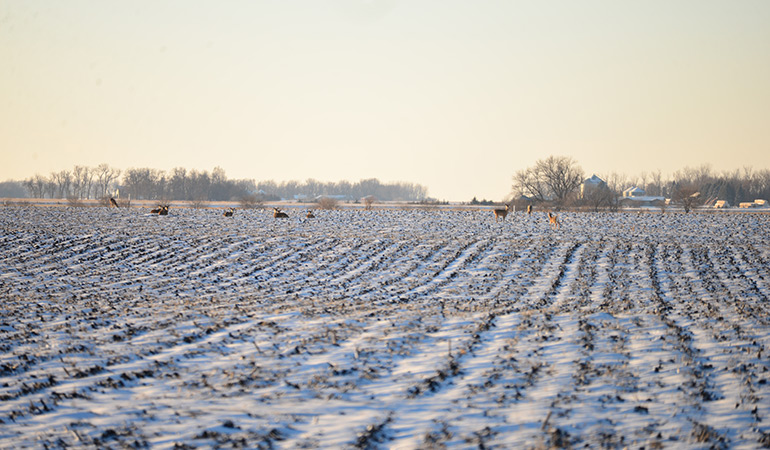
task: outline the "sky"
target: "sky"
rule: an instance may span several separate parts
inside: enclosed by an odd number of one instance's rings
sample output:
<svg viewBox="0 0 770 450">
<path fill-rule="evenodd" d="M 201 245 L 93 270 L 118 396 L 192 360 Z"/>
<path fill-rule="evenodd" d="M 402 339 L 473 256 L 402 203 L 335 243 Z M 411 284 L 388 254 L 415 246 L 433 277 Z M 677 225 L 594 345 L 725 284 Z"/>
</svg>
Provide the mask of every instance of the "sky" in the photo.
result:
<svg viewBox="0 0 770 450">
<path fill-rule="evenodd" d="M 0 0 L 0 181 L 106 163 L 118 169 L 141 167 L 169 170 L 175 167 L 210 171 L 221 166 L 229 179 L 351 181 L 377 177 L 381 182 L 412 182 L 427 186 L 429 196 L 442 200 L 503 199 L 510 194 L 513 174 L 551 155 L 572 157 L 587 174 L 636 174 L 661 170 L 664 174 L 709 163 L 715 171 L 770 167 L 770 1 L 656 0 L 629 2 L 589 0 L 518 1 L 490 0 L 272 0 L 232 1 Z"/>
</svg>

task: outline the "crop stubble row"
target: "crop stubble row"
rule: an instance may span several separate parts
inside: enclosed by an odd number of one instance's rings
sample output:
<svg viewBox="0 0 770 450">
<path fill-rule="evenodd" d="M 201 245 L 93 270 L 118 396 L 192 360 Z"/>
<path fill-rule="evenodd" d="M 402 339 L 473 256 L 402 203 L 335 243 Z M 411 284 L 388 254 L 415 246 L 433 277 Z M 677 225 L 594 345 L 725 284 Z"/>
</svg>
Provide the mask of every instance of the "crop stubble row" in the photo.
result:
<svg viewBox="0 0 770 450">
<path fill-rule="evenodd" d="M 768 280 L 767 220 L 762 216 L 711 216 L 596 214 L 567 214 L 563 230 L 553 231 L 540 219 L 512 214 L 506 224 L 494 224 L 483 213 L 456 211 L 340 211 L 318 214 L 318 219 L 277 222 L 259 211 L 240 212 L 230 221 L 205 210 L 175 212 L 164 218 L 108 209 L 3 208 L 2 213 L 0 292 L 4 298 L 0 376 L 0 444 L 22 440 L 38 444 L 89 442 L 187 443 L 317 445 L 647 445 L 749 446 L 768 442 Z M 46 427 L 51 418 L 86 410 L 93 418 Z M 98 415 L 94 405 L 111 404 L 122 408 L 119 414 Z M 182 424 L 192 418 L 198 428 L 184 433 Z M 164 398 L 140 395 L 150 387 Z M 342 419 L 347 423 L 344 433 L 334 426 Z"/>
</svg>

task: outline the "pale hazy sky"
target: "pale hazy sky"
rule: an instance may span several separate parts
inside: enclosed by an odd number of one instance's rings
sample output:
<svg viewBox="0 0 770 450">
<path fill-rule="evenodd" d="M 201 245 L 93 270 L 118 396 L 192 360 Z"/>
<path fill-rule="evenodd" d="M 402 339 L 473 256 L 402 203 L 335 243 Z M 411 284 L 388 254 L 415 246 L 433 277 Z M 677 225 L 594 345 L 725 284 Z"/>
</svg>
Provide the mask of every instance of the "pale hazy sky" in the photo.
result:
<svg viewBox="0 0 770 450">
<path fill-rule="evenodd" d="M 427 185 L 430 196 L 448 200 L 469 200 L 472 196 L 500 200 L 511 192 L 512 174 L 551 154 L 575 157 L 587 174 L 617 172 L 631 175 L 661 169 L 665 175 L 686 166 L 712 165 L 714 169 L 770 168 L 770 0 L 522 1 L 381 0 L 155 1 L 70 0 L 66 1 L 0 0 L 0 181 L 106 162 L 115 168 L 148 167 L 165 170 L 177 167 L 210 171 L 220 165 L 229 178 L 338 181 L 377 178 L 384 182 L 407 181 Z"/>
</svg>

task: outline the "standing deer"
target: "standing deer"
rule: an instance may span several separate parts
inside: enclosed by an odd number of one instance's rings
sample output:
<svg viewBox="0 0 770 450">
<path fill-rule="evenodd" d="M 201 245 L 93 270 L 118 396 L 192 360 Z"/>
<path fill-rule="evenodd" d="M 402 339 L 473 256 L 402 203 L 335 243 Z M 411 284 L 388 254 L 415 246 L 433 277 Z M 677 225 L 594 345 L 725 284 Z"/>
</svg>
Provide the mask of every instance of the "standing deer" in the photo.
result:
<svg viewBox="0 0 770 450">
<path fill-rule="evenodd" d="M 119 206 L 116 200 L 112 197 L 111 196 L 109 200 L 111 205 L 117 208 Z"/>
<path fill-rule="evenodd" d="M 315 216 L 313 212 L 311 211 L 313 210 L 308 210 L 306 216 L 306 218 L 315 218 Z"/>
<path fill-rule="evenodd" d="M 275 207 L 272 209 L 274 210 L 273 214 L 274 218 L 286 218 L 290 217 L 286 213 L 281 211 L 279 208 Z"/>
<path fill-rule="evenodd" d="M 527 212 L 528 216 L 531 216 L 532 210 L 532 206 L 533 205 L 529 204 L 527 206 Z"/>
<path fill-rule="evenodd" d="M 509 210 L 509 205 L 506 204 L 504 209 L 494 209 L 493 211 L 495 216 L 496 222 L 497 222 L 499 218 L 503 218 L 502 219 L 504 222 Z"/>
<path fill-rule="evenodd" d="M 547 214 L 551 228 L 554 229 L 560 228 L 560 222 L 559 222 L 556 214 L 551 214 L 553 213 L 549 212 Z"/>
</svg>

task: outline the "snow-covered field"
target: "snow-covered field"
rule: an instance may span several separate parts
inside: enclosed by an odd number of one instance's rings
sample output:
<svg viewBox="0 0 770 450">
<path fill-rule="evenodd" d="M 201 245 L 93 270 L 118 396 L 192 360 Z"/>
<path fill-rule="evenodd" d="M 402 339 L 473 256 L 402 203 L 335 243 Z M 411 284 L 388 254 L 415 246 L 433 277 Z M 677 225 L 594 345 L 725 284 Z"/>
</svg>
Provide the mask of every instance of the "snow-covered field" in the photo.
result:
<svg viewBox="0 0 770 450">
<path fill-rule="evenodd" d="M 184 448 L 204 446 L 305 448 L 532 447 L 756 448 L 770 445 L 770 216 L 755 214 L 562 214 L 563 228 L 551 231 L 543 214 L 510 214 L 506 222 L 496 223 L 490 211 L 400 209 L 317 211 L 315 220 L 287 207 L 291 218 L 277 221 L 268 210 L 239 211 L 230 219 L 213 210 L 173 209 L 168 217 L 148 215 L 142 209 L 6 207 L 0 210 L 0 448 L 70 446 Z"/>
</svg>

